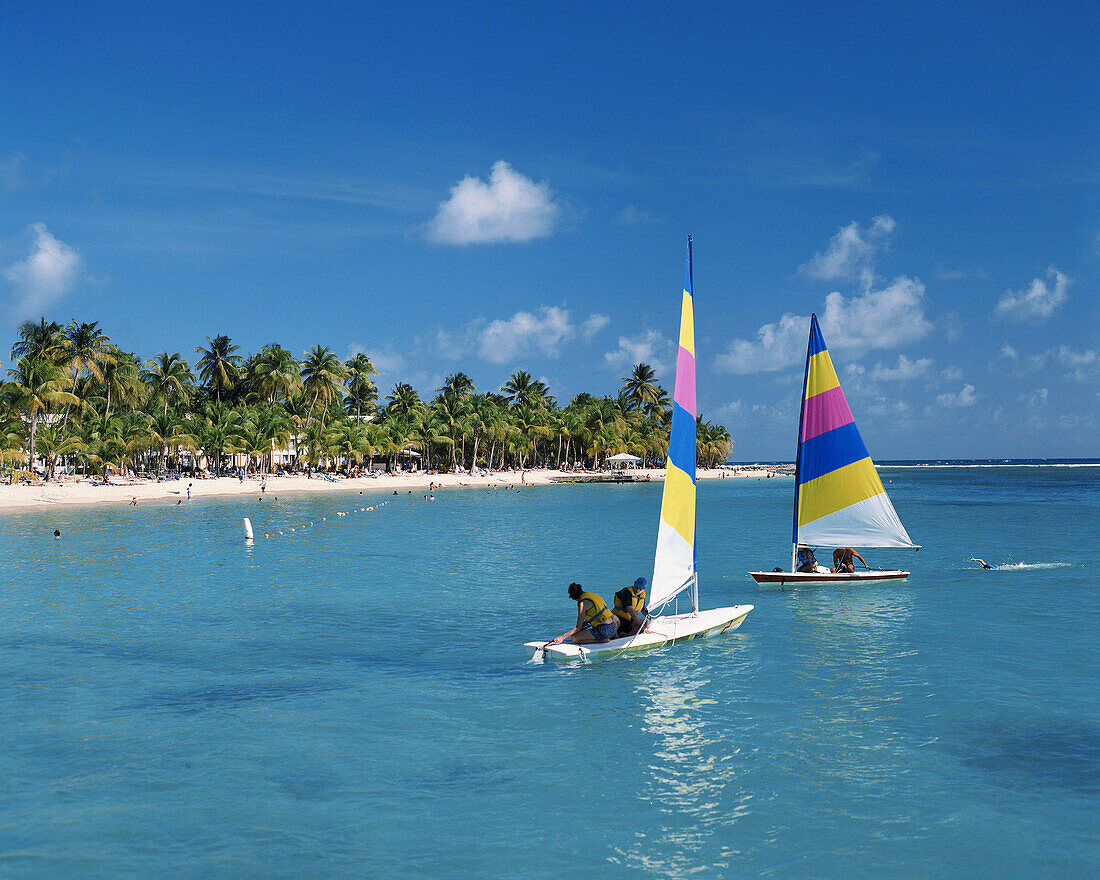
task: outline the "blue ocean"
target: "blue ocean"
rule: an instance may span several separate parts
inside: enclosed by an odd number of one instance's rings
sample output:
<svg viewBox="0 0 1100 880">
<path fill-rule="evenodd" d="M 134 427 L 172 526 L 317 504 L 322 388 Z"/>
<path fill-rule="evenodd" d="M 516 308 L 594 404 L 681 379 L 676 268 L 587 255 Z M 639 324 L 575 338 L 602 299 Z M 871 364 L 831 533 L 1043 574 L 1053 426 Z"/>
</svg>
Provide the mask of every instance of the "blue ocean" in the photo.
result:
<svg viewBox="0 0 1100 880">
<path fill-rule="evenodd" d="M 1100 862 L 1100 590 L 1098 584 L 1100 468 L 1090 467 L 882 467 L 881 476 L 920 553 L 867 552 L 871 566 L 908 566 L 909 581 L 763 592 L 745 573 L 790 562 L 791 479 L 700 481 L 697 546 L 703 607 L 751 602 L 756 608 L 736 633 L 600 663 L 567 667 L 526 662 L 522 642 L 565 632 L 576 618 L 565 588 L 573 580 L 606 597 L 651 568 L 662 485 L 596 485 L 400 494 L 345 493 L 46 510 L 3 515 L 4 614 L 0 615 L 0 876 L 7 878 L 511 878 L 515 877 L 1076 878 L 1094 875 Z M 245 515 L 255 524 L 255 544 L 241 540 Z"/>
</svg>

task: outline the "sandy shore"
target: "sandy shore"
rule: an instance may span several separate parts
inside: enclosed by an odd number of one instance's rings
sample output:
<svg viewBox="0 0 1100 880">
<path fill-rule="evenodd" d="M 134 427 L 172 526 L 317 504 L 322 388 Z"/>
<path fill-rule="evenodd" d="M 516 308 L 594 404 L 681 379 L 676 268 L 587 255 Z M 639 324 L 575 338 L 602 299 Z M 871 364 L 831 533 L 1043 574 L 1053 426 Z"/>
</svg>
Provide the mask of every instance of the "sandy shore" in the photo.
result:
<svg viewBox="0 0 1100 880">
<path fill-rule="evenodd" d="M 147 480 L 119 481 L 110 485 L 93 485 L 85 480 L 70 478 L 38 485 L 0 485 L 0 511 L 62 505 L 113 503 L 172 503 L 187 500 L 187 487 L 191 484 L 191 502 L 222 496 L 261 495 L 260 477 L 249 477 L 243 481 L 230 477 L 211 479 L 184 479 L 159 482 Z M 316 476 L 312 479 L 301 476 L 267 477 L 265 496 L 296 492 L 333 492 L 357 490 L 370 490 L 387 494 L 394 491 L 425 490 L 431 485 L 442 488 L 502 485 L 548 485 L 555 476 L 573 476 L 556 470 L 537 469 L 524 471 L 504 471 L 486 475 L 413 473 L 342 479 L 332 482 Z M 767 478 L 776 474 L 773 468 L 702 469 L 696 474 L 699 479 L 734 478 Z M 664 480 L 664 468 L 635 471 L 657 481 Z"/>
</svg>

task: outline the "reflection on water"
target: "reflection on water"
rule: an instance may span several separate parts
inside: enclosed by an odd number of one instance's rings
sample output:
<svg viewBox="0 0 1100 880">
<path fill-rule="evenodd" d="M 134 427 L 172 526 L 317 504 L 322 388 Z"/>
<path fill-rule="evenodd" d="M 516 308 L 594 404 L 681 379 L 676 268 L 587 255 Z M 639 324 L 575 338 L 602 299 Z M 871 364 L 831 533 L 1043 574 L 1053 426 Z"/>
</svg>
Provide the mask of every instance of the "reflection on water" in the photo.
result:
<svg viewBox="0 0 1100 880">
<path fill-rule="evenodd" d="M 645 731 L 653 738 L 651 756 L 637 755 L 638 773 L 636 798 L 656 805 L 657 826 L 644 829 L 644 836 L 628 846 L 613 847 L 622 862 L 665 877 L 699 876 L 699 872 L 726 871 L 737 852 L 731 848 L 728 829 L 749 811 L 752 793 L 740 783 L 748 771 L 740 760 L 741 750 L 715 722 L 720 715 L 712 715 L 719 702 L 707 695 L 715 669 L 708 665 L 718 645 L 683 645 L 664 652 L 660 662 L 639 670 L 633 680 L 642 707 Z M 739 668 L 731 664 L 720 672 L 735 677 Z M 727 636 L 725 648 L 737 645 L 738 635 Z M 726 662 L 736 658 L 735 650 L 724 652 Z"/>
</svg>

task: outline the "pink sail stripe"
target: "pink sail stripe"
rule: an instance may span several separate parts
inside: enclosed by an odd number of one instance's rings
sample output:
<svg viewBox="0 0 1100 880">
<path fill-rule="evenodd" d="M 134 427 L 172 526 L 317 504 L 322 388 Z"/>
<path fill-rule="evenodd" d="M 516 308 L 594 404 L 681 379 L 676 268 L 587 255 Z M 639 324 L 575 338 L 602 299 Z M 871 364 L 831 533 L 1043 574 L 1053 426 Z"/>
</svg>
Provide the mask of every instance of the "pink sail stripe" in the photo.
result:
<svg viewBox="0 0 1100 880">
<path fill-rule="evenodd" d="M 696 417 L 695 357 L 684 348 L 680 347 L 678 353 L 675 384 L 673 400 L 692 416 Z"/>
<path fill-rule="evenodd" d="M 840 386 L 838 386 L 807 399 L 805 403 L 801 440 L 806 441 L 826 432 L 853 422 L 854 418 Z"/>
</svg>

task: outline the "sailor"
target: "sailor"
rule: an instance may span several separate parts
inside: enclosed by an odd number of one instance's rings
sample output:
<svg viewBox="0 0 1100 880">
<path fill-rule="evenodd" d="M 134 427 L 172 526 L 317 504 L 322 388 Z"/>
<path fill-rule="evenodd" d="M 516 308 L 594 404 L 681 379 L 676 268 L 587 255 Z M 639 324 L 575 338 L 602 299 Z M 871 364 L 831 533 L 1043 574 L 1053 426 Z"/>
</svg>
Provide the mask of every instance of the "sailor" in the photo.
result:
<svg viewBox="0 0 1100 880">
<path fill-rule="evenodd" d="M 648 624 L 647 620 L 649 612 L 645 604 L 647 581 L 646 577 L 638 577 L 633 584 L 615 593 L 613 614 L 618 620 L 620 637 L 631 636 L 648 629 Z"/>
<path fill-rule="evenodd" d="M 579 583 L 570 583 L 568 590 L 569 597 L 577 602 L 578 610 L 577 624 L 569 631 L 549 641 L 546 646 L 560 643 L 571 638 L 574 644 L 601 642 L 607 642 L 616 637 L 618 628 L 617 619 L 598 595 L 585 591 Z"/>
<path fill-rule="evenodd" d="M 833 564 L 832 573 L 855 573 L 853 557 L 858 559 L 869 572 L 869 567 L 862 556 L 851 548 L 838 548 L 833 551 Z"/>
<path fill-rule="evenodd" d="M 799 547 L 797 554 L 797 571 L 805 573 L 817 573 L 818 565 L 813 549 L 806 547 Z"/>
</svg>

